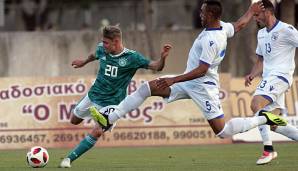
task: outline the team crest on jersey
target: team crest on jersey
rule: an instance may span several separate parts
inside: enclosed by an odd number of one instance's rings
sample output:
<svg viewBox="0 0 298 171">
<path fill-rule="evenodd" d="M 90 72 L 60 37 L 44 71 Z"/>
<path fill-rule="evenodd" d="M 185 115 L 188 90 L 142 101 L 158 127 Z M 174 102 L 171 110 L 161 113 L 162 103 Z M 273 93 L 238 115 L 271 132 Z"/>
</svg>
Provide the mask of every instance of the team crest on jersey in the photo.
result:
<svg viewBox="0 0 298 171">
<path fill-rule="evenodd" d="M 127 60 L 124 58 L 119 59 L 119 62 L 118 62 L 121 67 L 122 65 L 122 67 L 126 65 L 127 64 Z"/>
<path fill-rule="evenodd" d="M 272 35 L 271 39 L 274 41 L 278 39 L 279 33 L 277 32 L 273 32 Z"/>
</svg>

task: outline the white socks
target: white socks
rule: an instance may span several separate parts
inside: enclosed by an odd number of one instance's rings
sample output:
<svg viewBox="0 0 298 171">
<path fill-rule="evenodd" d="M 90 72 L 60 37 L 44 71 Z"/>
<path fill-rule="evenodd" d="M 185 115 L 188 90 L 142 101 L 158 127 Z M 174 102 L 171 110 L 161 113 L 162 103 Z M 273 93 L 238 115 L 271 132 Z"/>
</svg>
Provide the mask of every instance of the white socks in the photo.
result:
<svg viewBox="0 0 298 171">
<path fill-rule="evenodd" d="M 225 126 L 221 132 L 216 135 L 220 137 L 221 138 L 226 138 L 236 134 L 239 133 L 245 132 L 255 127 L 259 126 L 259 130 L 260 128 L 262 129 L 260 132 L 262 136 L 264 145 L 272 145 L 272 141 L 271 141 L 269 136 L 270 126 L 268 125 L 264 125 L 267 121 L 266 117 L 264 116 L 254 116 L 256 117 L 242 118 L 233 118 L 226 123 Z M 285 136 L 295 141 L 298 141 L 298 129 L 295 127 L 289 124 L 285 125 L 287 126 L 278 126 L 275 131 L 275 132 Z"/>
<path fill-rule="evenodd" d="M 270 130 L 271 132 L 270 127 L 269 125 L 261 125 L 258 127 L 261 137 L 262 137 L 263 145 L 268 145 L 272 146 L 272 141 L 270 137 Z"/>
<path fill-rule="evenodd" d="M 141 105 L 151 94 L 150 87 L 148 82 L 145 82 L 134 92 L 130 95 L 129 95 L 119 104 L 117 109 L 113 112 L 109 114 L 109 122 L 112 123 L 116 122 L 118 120 L 122 117 L 127 113 L 135 109 Z"/>
<path fill-rule="evenodd" d="M 287 126 L 278 126 L 275 131 L 275 132 L 283 135 L 293 140 L 298 141 L 298 129 L 295 127 L 289 124 L 285 125 Z"/>
<path fill-rule="evenodd" d="M 225 126 L 221 132 L 216 135 L 220 137 L 221 138 L 225 138 L 230 137 L 235 134 L 245 132 L 260 125 L 264 124 L 268 121 L 267 120 L 265 116 L 255 116 L 257 117 L 241 118 L 233 118 L 226 123 Z"/>
</svg>

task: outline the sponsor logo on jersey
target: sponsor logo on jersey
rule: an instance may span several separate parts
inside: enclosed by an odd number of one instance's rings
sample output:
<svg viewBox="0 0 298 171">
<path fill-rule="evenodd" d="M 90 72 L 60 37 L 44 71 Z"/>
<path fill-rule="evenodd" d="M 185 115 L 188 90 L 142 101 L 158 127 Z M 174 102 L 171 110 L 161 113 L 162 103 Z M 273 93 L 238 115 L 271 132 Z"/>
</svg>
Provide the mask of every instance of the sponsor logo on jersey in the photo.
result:
<svg viewBox="0 0 298 171">
<path fill-rule="evenodd" d="M 124 67 L 127 63 L 127 60 L 124 58 L 120 58 L 118 62 L 120 66 Z"/>
<path fill-rule="evenodd" d="M 225 56 L 225 52 L 226 50 L 225 49 L 220 52 L 220 57 L 224 57 Z"/>
<path fill-rule="evenodd" d="M 274 41 L 278 39 L 279 35 L 279 33 L 277 32 L 273 32 L 272 35 L 271 39 Z"/>
<path fill-rule="evenodd" d="M 272 90 L 273 92 L 274 88 L 271 84 L 270 89 L 271 92 Z"/>
<path fill-rule="evenodd" d="M 215 43 L 213 41 L 209 41 L 210 48 L 213 44 Z"/>
<path fill-rule="evenodd" d="M 103 56 L 101 59 L 105 61 L 106 60 L 106 56 Z"/>
</svg>

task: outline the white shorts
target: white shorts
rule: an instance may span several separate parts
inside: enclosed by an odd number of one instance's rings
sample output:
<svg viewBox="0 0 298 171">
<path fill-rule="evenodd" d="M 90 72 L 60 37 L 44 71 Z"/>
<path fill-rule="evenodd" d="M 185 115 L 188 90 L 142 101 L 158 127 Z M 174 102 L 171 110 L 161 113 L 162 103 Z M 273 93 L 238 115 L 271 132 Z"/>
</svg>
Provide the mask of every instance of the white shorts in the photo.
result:
<svg viewBox="0 0 298 171">
<path fill-rule="evenodd" d="M 270 77 L 263 78 L 259 84 L 254 94 L 254 96 L 258 95 L 262 96 L 271 102 L 272 103 L 268 105 L 263 109 L 270 111 L 271 111 L 277 108 L 284 109 L 285 109 L 285 92 L 289 89 L 289 85 L 286 81 L 286 80 L 277 76 L 268 76 Z"/>
<path fill-rule="evenodd" d="M 102 107 L 92 102 L 88 96 L 88 94 L 82 98 L 76 106 L 73 111 L 74 115 L 78 117 L 79 118 L 83 119 L 87 117 L 90 117 L 91 116 L 89 110 L 89 109 L 91 106 L 95 106 L 98 110 L 102 108 Z"/>
<path fill-rule="evenodd" d="M 210 120 L 219 117 L 223 117 L 223 112 L 220 101 L 219 96 L 219 91 L 218 86 L 213 83 L 209 82 L 210 83 L 199 83 L 192 81 L 185 81 L 187 82 L 182 82 L 174 84 L 170 87 L 171 91 L 170 96 L 165 100 L 169 103 L 180 99 L 192 99 L 200 109 L 207 120 Z"/>
<path fill-rule="evenodd" d="M 102 107 L 92 102 L 88 96 L 88 94 L 82 98 L 76 106 L 73 111 L 74 115 L 82 119 L 84 119 L 90 117 L 91 117 L 89 109 L 91 106 L 95 106 L 100 112 L 107 115 L 115 110 L 118 107 L 115 105 L 109 105 L 111 106 Z M 116 125 L 116 122 L 107 130 L 104 131 L 109 131 L 111 132 Z M 98 124 L 96 121 L 95 124 Z"/>
</svg>

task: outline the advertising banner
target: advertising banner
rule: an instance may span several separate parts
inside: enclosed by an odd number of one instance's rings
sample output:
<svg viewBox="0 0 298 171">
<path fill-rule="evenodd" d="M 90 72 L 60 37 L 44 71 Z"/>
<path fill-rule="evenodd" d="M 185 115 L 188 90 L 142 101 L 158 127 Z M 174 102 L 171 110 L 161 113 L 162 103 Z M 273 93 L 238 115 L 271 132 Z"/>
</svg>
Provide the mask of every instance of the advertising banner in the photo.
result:
<svg viewBox="0 0 298 171">
<path fill-rule="evenodd" d="M 28 148 L 35 145 L 41 145 L 47 147 L 73 147 L 90 132 L 94 124 L 93 119 L 87 119 L 78 125 L 73 125 L 69 123 L 71 112 L 74 108 L 76 104 L 88 91 L 94 80 L 93 76 L 76 76 L 72 77 L 27 78 L 0 78 L 0 93 L 0 149 L 9 149 Z M 115 146 L 142 146 L 165 145 L 208 144 L 221 143 L 231 143 L 231 139 L 224 140 L 217 138 L 209 126 L 207 121 L 201 113 L 198 107 L 190 100 L 183 100 L 167 104 L 160 97 L 150 97 L 144 104 L 137 109 L 129 113 L 122 119 L 117 124 L 116 128 L 111 132 L 107 132 L 98 142 L 96 146 L 108 147 Z M 222 77 L 222 85 L 220 93 L 223 108 L 226 114 L 230 114 L 229 99 L 228 97 L 230 76 L 223 73 Z M 136 75 L 128 88 L 128 94 L 136 90 L 144 81 L 155 79 L 159 75 Z"/>
</svg>

